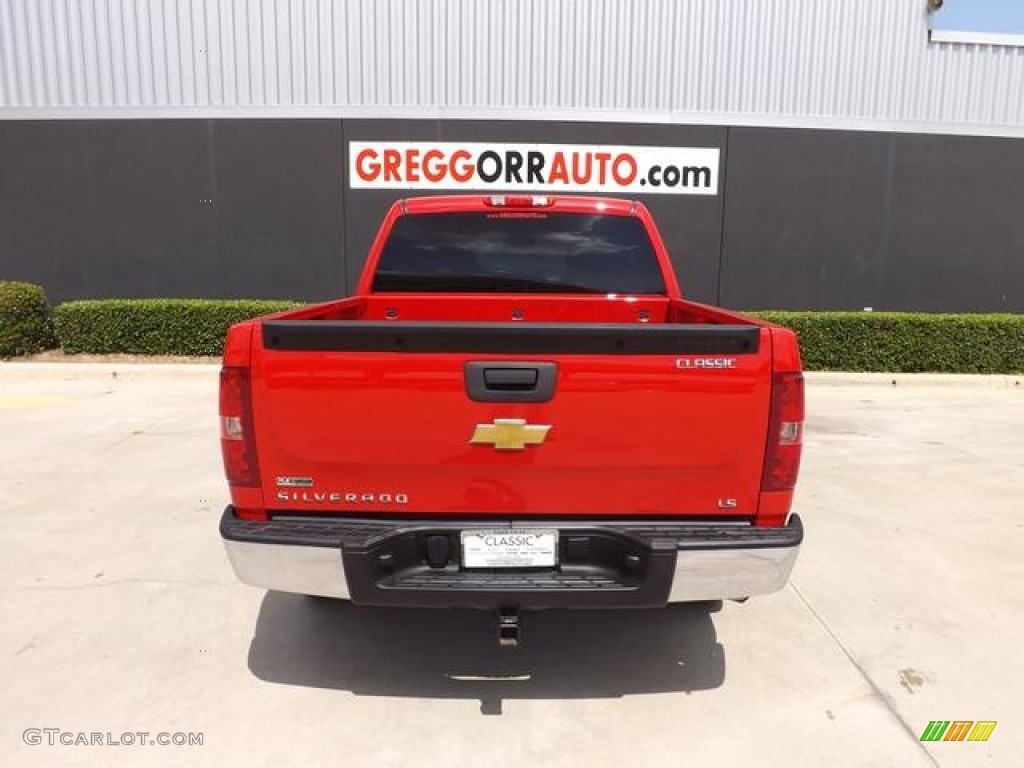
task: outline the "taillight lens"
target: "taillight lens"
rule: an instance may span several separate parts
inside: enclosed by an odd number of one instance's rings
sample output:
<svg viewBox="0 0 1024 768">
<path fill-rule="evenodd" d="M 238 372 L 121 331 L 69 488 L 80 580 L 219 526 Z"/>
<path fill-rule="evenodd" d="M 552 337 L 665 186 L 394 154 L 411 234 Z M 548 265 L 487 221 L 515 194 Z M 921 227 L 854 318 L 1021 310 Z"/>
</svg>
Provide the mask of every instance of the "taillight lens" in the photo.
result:
<svg viewBox="0 0 1024 768">
<path fill-rule="evenodd" d="M 773 374 L 772 404 L 762 483 L 762 491 L 788 491 L 795 487 L 800 465 L 804 416 L 804 385 L 802 373 L 796 372 L 785 372 Z"/>
<path fill-rule="evenodd" d="M 226 476 L 230 485 L 254 487 L 259 485 L 259 473 L 252 422 L 250 376 L 248 368 L 238 367 L 223 367 L 220 376 L 220 400 L 219 404 L 222 453 Z"/>
</svg>

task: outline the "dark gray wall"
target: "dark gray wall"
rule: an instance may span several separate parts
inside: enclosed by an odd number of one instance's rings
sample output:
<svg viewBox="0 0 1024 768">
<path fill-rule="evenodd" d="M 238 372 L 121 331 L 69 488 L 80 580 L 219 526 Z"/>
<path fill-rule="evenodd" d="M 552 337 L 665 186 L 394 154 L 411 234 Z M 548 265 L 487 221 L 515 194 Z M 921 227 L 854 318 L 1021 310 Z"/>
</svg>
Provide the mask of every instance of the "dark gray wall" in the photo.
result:
<svg viewBox="0 0 1024 768">
<path fill-rule="evenodd" d="M 354 140 L 450 140 L 715 146 L 722 150 L 719 196 L 650 195 L 642 197 L 658 221 L 687 293 L 694 298 L 740 308 L 789 308 L 1024 311 L 1024 140 L 857 132 L 658 125 L 438 121 L 437 120 L 216 120 L 0 121 L 0 278 L 43 283 L 53 300 L 120 296 L 267 297 L 322 299 L 346 294 L 352 287 L 383 211 L 402 193 L 347 189 L 347 142 Z"/>
<path fill-rule="evenodd" d="M 0 279 L 22 279 L 43 284 L 53 301 L 81 298 L 162 296 L 183 297 L 273 297 L 330 298 L 345 289 L 341 256 L 342 212 L 341 124 L 338 120 L 111 121 L 0 121 Z"/>
<path fill-rule="evenodd" d="M 721 302 L 729 306 L 755 308 L 874 309 L 941 311 L 1024 311 L 1024 141 L 1015 139 L 879 133 L 731 128 L 728 137 L 729 155 L 722 258 Z"/>
</svg>

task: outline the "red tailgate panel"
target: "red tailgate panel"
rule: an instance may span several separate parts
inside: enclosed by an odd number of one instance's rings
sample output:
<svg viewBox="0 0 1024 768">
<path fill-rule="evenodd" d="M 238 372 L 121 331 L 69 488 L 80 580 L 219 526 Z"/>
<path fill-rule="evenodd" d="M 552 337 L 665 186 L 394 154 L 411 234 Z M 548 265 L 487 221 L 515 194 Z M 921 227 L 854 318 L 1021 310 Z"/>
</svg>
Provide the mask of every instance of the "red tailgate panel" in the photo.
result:
<svg viewBox="0 0 1024 768">
<path fill-rule="evenodd" d="M 737 356 L 735 369 L 709 370 L 679 367 L 676 356 L 586 355 L 548 356 L 318 352 L 259 350 L 254 357 L 253 380 L 259 458 L 267 506 L 280 511 L 450 514 L 637 515 L 753 515 L 757 508 L 771 380 L 768 331 L 762 330 L 761 353 Z M 546 403 L 477 403 L 467 397 L 463 369 L 466 361 L 556 362 L 559 370 L 554 398 Z M 492 424 L 495 419 L 525 419 L 530 425 L 551 425 L 544 444 L 506 451 L 468 443 L 478 425 Z"/>
</svg>

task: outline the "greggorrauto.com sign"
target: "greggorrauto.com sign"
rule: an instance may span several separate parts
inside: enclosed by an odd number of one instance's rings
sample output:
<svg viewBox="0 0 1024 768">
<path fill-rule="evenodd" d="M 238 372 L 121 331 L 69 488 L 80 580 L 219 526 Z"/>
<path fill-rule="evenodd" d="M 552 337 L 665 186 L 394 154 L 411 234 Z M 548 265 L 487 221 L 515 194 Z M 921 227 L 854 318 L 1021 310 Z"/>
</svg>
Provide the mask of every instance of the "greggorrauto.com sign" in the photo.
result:
<svg viewBox="0 0 1024 768">
<path fill-rule="evenodd" d="M 541 144 L 505 144 L 449 142 L 349 142 L 349 180 L 352 189 L 389 189 L 487 191 L 582 192 L 617 194 L 689 194 L 716 195 L 718 188 L 719 148 Z"/>
</svg>

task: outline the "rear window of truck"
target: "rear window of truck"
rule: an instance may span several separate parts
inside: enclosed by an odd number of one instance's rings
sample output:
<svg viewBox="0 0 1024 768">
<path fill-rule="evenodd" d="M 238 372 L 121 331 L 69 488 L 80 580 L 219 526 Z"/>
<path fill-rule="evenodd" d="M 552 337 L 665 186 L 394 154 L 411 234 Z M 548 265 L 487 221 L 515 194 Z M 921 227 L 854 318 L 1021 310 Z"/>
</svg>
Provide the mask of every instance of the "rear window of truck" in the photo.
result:
<svg viewBox="0 0 1024 768">
<path fill-rule="evenodd" d="M 510 292 L 666 294 L 666 288 L 652 243 L 640 219 L 622 216 L 522 211 L 518 212 L 421 214 L 398 217 L 384 246 L 371 289 L 376 292 Z"/>
</svg>

